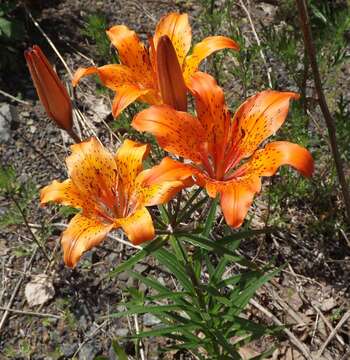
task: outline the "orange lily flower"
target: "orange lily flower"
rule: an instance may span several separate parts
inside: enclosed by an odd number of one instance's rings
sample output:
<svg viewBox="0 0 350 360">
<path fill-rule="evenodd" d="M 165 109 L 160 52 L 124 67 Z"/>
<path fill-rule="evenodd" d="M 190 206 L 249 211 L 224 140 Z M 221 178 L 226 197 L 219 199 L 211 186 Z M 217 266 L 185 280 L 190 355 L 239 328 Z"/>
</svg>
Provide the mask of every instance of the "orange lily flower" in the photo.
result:
<svg viewBox="0 0 350 360">
<path fill-rule="evenodd" d="M 61 241 L 64 253 L 64 260 L 67 266 L 74 267 L 84 252 L 101 243 L 112 229 L 122 228 L 132 243 L 137 244 L 153 239 L 155 234 L 151 216 L 146 207 L 164 203 L 170 200 L 181 189 L 185 186 L 189 171 L 172 173 L 173 161 L 168 158 L 163 160 L 160 165 L 142 171 L 142 163 L 149 150 L 147 145 L 140 144 L 126 139 L 114 156 L 103 147 L 95 137 L 90 140 L 71 146 L 72 154 L 65 160 L 68 168 L 69 179 L 62 182 L 55 181 L 41 190 L 41 204 L 43 205 L 51 201 L 83 210 L 73 217 L 68 227 L 63 233 Z"/>
<path fill-rule="evenodd" d="M 261 176 L 273 176 L 281 165 L 290 165 L 306 176 L 311 176 L 314 168 L 312 157 L 306 149 L 296 144 L 285 141 L 277 141 L 269 143 L 262 149 L 257 149 L 263 141 L 276 132 L 286 119 L 288 112 L 290 100 L 299 98 L 297 94 L 290 92 L 283 92 L 268 90 L 259 93 L 249 98 L 239 107 L 232 119 L 225 103 L 223 91 L 212 77 L 206 73 L 197 72 L 192 78 L 189 86 L 195 98 L 197 117 L 184 112 L 177 111 L 165 105 L 153 106 L 139 113 L 133 120 L 132 125 L 135 129 L 152 133 L 156 138 L 161 147 L 174 154 L 191 160 L 193 164 L 174 163 L 174 170 L 183 171 L 190 168 L 198 185 L 205 187 L 210 197 L 214 198 L 219 194 L 222 209 L 227 223 L 235 229 L 241 225 L 252 203 L 255 194 L 261 190 Z"/>
<path fill-rule="evenodd" d="M 161 91 L 162 81 L 157 62 L 159 58 L 158 51 L 160 40 L 163 36 L 167 36 L 171 41 L 176 53 L 179 66 L 182 71 L 184 82 L 188 84 L 192 75 L 196 72 L 202 60 L 214 52 L 225 48 L 239 50 L 238 44 L 229 38 L 222 36 L 214 36 L 208 37 L 194 46 L 192 54 L 188 55 L 191 45 L 192 34 L 187 14 L 170 13 L 159 20 L 154 37 L 149 36 L 149 52 L 139 39 L 135 32 L 123 25 L 114 26 L 107 31 L 107 35 L 117 50 L 121 64 L 114 64 L 97 67 L 79 68 L 73 78 L 73 86 L 77 84 L 82 77 L 93 74 L 97 74 L 104 85 L 116 92 L 112 110 L 113 114 L 116 118 L 128 105 L 138 99 L 146 103 L 155 105 L 164 103 Z M 169 59 L 170 64 L 174 64 L 174 59 Z"/>
<path fill-rule="evenodd" d="M 72 107 L 71 100 L 65 87 L 41 50 L 36 44 L 30 50 L 25 51 L 24 55 L 35 87 L 40 100 L 45 109 L 48 116 L 61 128 L 67 131 L 69 135 L 77 142 L 81 141 L 72 129 L 73 124 L 72 117 Z"/>
</svg>

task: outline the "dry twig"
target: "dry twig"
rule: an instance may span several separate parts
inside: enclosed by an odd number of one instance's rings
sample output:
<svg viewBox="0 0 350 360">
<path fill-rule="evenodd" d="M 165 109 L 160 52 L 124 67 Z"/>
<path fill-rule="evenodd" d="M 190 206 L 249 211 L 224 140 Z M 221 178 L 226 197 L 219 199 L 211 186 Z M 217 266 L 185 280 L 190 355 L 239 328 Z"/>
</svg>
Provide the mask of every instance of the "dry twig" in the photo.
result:
<svg viewBox="0 0 350 360">
<path fill-rule="evenodd" d="M 271 76 L 270 72 L 271 70 L 268 65 L 264 52 L 262 50 L 261 46 L 261 42 L 257 34 L 252 18 L 248 9 L 244 3 L 243 0 L 239 0 L 240 5 L 246 14 L 250 24 L 253 34 L 258 45 L 260 49 L 259 50 L 260 55 L 263 61 L 266 68 L 269 87 L 271 88 L 273 87 L 272 82 Z"/>
<path fill-rule="evenodd" d="M 31 265 L 36 255 L 38 248 L 39 247 L 36 247 L 28 263 L 26 263 L 24 268 L 23 273 L 17 283 L 8 302 L 0 323 L 0 334 L 2 328 L 5 323 L 10 312 L 9 309 L 11 308 L 17 293 L 27 273 L 27 272 Z"/>
<path fill-rule="evenodd" d="M 350 316 L 350 310 L 348 310 L 343 316 L 341 320 L 339 321 L 337 325 L 330 334 L 327 339 L 322 346 L 319 351 L 317 357 L 317 359 L 319 359 L 329 343 L 337 333 L 338 331 L 349 318 Z"/>
</svg>

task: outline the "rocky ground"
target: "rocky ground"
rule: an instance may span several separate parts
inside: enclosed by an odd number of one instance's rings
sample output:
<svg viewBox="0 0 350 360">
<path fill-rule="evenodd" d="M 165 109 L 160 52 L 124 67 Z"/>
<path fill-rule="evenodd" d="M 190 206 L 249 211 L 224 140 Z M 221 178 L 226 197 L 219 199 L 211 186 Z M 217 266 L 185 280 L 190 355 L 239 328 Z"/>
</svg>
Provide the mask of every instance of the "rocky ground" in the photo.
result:
<svg viewBox="0 0 350 360">
<path fill-rule="evenodd" d="M 121 310 L 120 303 L 125 295 L 123 289 L 134 286 L 145 292 L 150 291 L 123 272 L 115 278 L 108 277 L 110 270 L 134 253 L 135 249 L 123 245 L 110 238 L 99 248 L 86 254 L 75 270 L 64 267 L 59 242 L 60 233 L 65 226 L 67 217 L 56 208 L 40 209 L 35 196 L 28 212 L 28 221 L 34 236 L 41 236 L 43 232 L 48 233 L 44 247 L 53 259 L 49 263 L 33 242 L 32 235 L 25 226 L 10 226 L 0 231 L 0 359 L 67 359 L 92 360 L 101 354 L 111 360 L 118 358 L 111 344 L 112 339 L 121 338 L 120 342 L 131 359 L 136 359 L 135 342 L 124 339 L 138 327 L 148 329 L 158 324 L 159 320 L 152 315 L 115 319 L 112 314 Z M 261 264 L 274 260 L 277 265 L 288 263 L 279 277 L 260 290 L 255 303 L 250 305 L 246 316 L 272 324 L 279 320 L 289 326 L 291 334 L 282 336 L 281 345 L 274 353 L 273 359 L 303 359 L 302 348 L 315 360 L 318 352 L 324 346 L 320 359 L 349 359 L 349 301 L 350 239 L 344 230 L 336 232 L 333 238 L 306 234 L 304 224 L 313 214 L 306 204 L 297 204 L 290 209 L 289 217 L 290 221 L 289 231 L 244 241 L 240 249 L 241 253 Z M 18 56 L 16 70 L 1 72 L 0 87 L 6 94 L 0 94 L 0 147 L 1 165 L 15 167 L 19 183 L 33 182 L 38 190 L 54 179 L 65 179 L 64 157 L 69 153 L 70 140 L 48 120 L 37 99 L 22 57 Z M 103 12 L 109 24 L 126 24 L 144 36 L 151 31 L 161 15 L 171 11 L 189 12 L 195 34 L 202 35 L 196 24 L 201 4 L 187 1 L 153 1 L 135 2 L 75 0 L 53 1 L 28 1 L 29 9 L 60 52 L 71 70 L 89 63 L 89 59 L 98 58 L 97 48 L 81 33 L 86 15 L 93 12 Z M 112 147 L 114 140 L 105 126 L 113 124 L 107 95 L 96 96 L 91 81 L 78 90 L 78 102 L 88 121 L 88 132 L 93 130 Z M 17 45 L 20 51 L 35 43 L 40 44 L 57 66 L 59 72 L 68 82 L 69 76 L 49 46 L 23 9 L 19 7 L 18 14 L 25 22 L 28 35 Z M 152 338 L 142 344 L 145 359 L 196 359 L 194 354 L 179 351 L 163 355 L 160 349 L 167 343 L 162 338 Z M 156 277 L 161 282 L 173 286 L 171 274 L 163 272 L 152 257 L 134 266 L 136 272 Z M 254 2 L 258 16 L 266 21 L 275 15 L 277 6 L 274 2 Z M 264 223 L 262 218 L 267 210 L 263 200 L 258 199 L 254 210 L 257 214 L 256 227 Z M 0 215 L 10 207 L 9 199 L 0 196 Z M 259 344 L 244 350 L 247 357 L 262 349 L 266 344 Z M 224 85 L 234 93 L 240 90 L 229 84 Z M 236 17 L 244 17 L 244 12 L 237 7 Z M 337 335 L 332 331 L 340 323 Z M 9 98 L 7 94 L 12 94 L 18 100 Z"/>
</svg>

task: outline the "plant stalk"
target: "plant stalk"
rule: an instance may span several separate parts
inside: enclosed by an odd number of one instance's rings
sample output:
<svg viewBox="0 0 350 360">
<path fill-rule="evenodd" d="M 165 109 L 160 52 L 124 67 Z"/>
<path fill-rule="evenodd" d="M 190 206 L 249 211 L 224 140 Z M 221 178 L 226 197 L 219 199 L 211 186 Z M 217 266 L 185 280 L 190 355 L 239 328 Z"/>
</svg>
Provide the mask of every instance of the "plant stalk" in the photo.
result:
<svg viewBox="0 0 350 360">
<path fill-rule="evenodd" d="M 25 225 L 29 232 L 31 236 L 49 263 L 51 263 L 51 260 L 46 252 L 44 248 L 32 230 L 29 224 L 26 216 L 19 203 L 13 194 L 10 193 L 10 197 L 19 211 L 21 215 Z"/>
<path fill-rule="evenodd" d="M 335 162 L 337 173 L 343 196 L 346 212 L 347 223 L 350 224 L 350 195 L 348 187 L 343 168 L 343 165 L 337 144 L 335 122 L 328 107 L 322 87 L 322 84 L 318 67 L 315 47 L 312 36 L 309 16 L 306 1 L 304 0 L 296 0 L 296 2 L 298 9 L 301 27 L 303 33 L 305 49 L 308 55 L 314 79 L 315 87 L 317 93 L 319 105 L 323 114 L 326 124 L 329 136 L 332 154 Z"/>
</svg>

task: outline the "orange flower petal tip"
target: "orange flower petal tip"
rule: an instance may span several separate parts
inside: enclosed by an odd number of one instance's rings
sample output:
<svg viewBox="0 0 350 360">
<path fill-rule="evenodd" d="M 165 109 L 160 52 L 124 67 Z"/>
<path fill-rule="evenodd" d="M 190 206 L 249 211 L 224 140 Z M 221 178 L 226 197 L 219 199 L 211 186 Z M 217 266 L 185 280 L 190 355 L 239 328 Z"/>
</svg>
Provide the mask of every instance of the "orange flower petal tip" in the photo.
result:
<svg viewBox="0 0 350 360">
<path fill-rule="evenodd" d="M 40 100 L 45 109 L 48 116 L 61 128 L 69 132 L 72 130 L 72 107 L 71 100 L 65 87 L 60 80 L 58 76 L 44 54 L 38 46 L 34 45 L 33 47 L 27 50 L 24 54 L 33 82 Z"/>
</svg>

